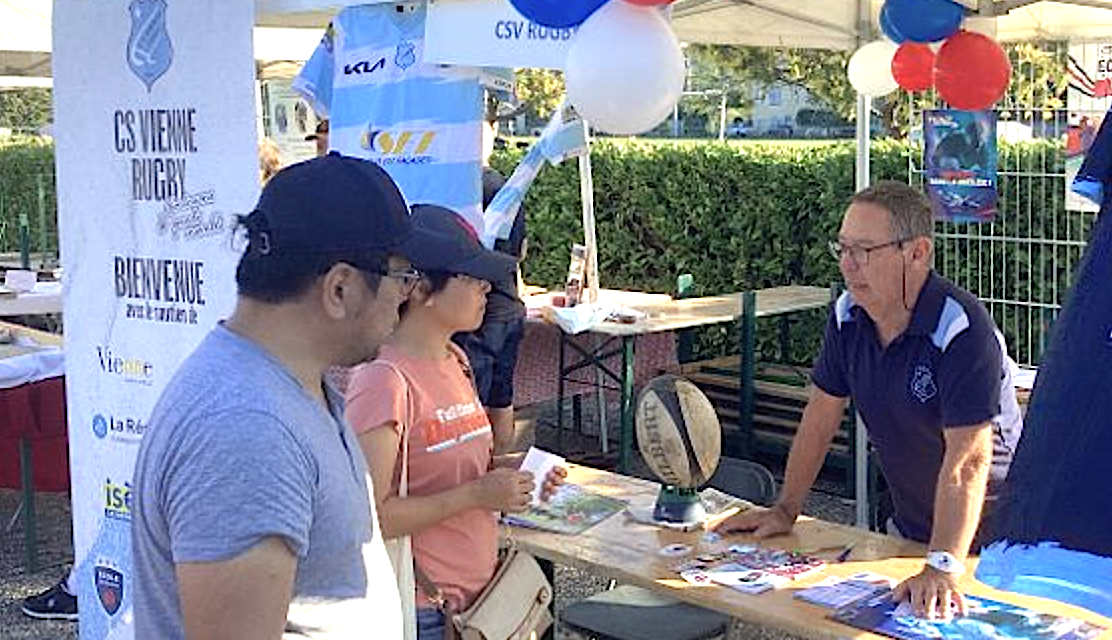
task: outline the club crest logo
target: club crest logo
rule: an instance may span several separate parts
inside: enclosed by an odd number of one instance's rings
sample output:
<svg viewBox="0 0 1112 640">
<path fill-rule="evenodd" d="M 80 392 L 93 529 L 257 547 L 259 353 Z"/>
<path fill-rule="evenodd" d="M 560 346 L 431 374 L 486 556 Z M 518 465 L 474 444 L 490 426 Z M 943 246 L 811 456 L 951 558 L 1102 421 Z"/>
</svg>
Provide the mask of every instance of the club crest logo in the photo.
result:
<svg viewBox="0 0 1112 640">
<path fill-rule="evenodd" d="M 110 615 L 114 615 L 119 609 L 122 603 L 124 587 L 123 574 L 114 568 L 98 564 L 94 569 L 94 577 L 98 598 L 106 612 Z"/>
<path fill-rule="evenodd" d="M 395 65 L 403 70 L 407 69 L 411 66 L 416 63 L 416 57 L 415 46 L 412 41 L 404 40 L 397 45 L 395 59 L 394 58 Z"/>
<path fill-rule="evenodd" d="M 910 385 L 910 390 L 912 394 L 919 402 L 924 404 L 937 395 L 937 388 L 933 378 L 933 373 L 929 368 L 923 365 L 917 365 L 913 373 Z"/>
<path fill-rule="evenodd" d="M 167 5 L 165 0 L 132 0 L 129 6 L 129 12 L 131 19 L 131 30 L 127 47 L 127 62 L 130 69 L 145 85 L 150 92 L 154 83 L 168 71 L 172 63 L 173 49 L 166 24 Z"/>
</svg>

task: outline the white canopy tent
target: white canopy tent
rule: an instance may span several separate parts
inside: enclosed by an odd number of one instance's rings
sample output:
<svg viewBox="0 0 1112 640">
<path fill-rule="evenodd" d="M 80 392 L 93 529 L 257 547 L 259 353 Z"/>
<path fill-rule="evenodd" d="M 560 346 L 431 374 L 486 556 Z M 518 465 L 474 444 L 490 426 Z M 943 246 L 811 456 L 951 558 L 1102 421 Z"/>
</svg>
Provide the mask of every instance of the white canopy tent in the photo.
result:
<svg viewBox="0 0 1112 640">
<path fill-rule="evenodd" d="M 0 0 L 0 87 L 50 86 L 52 37 L 51 28 L 52 0 Z M 320 38 L 320 29 L 256 28 L 254 33 L 255 55 L 257 61 L 302 61 L 309 57 Z M 327 16 L 319 16 L 326 24 Z M 315 27 L 320 25 L 306 24 Z"/>
</svg>

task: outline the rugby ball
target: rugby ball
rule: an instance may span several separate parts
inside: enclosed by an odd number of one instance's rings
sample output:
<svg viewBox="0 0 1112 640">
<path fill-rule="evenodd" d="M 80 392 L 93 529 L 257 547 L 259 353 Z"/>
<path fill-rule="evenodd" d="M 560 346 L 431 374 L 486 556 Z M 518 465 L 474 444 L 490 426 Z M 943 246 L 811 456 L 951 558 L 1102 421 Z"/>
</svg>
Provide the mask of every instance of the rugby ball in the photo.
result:
<svg viewBox="0 0 1112 640">
<path fill-rule="evenodd" d="M 684 488 L 696 488 L 708 481 L 717 467 L 721 451 L 721 426 L 713 405 L 697 386 L 684 378 L 672 375 L 664 375 L 651 380 L 639 394 L 635 415 L 636 431 L 639 449 L 644 460 L 663 484 Z"/>
</svg>

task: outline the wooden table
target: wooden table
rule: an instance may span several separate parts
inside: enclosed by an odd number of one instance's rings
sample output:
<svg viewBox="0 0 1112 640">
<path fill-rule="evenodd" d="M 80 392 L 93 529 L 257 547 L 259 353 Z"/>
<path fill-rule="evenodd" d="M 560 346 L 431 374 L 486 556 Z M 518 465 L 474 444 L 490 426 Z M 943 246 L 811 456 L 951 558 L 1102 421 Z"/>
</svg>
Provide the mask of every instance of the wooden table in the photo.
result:
<svg viewBox="0 0 1112 640">
<path fill-rule="evenodd" d="M 63 309 L 63 297 L 60 285 L 53 287 L 42 286 L 51 283 L 40 283 L 40 291 L 20 293 L 13 297 L 6 297 L 0 298 L 0 317 L 5 317 L 27 315 L 40 315 L 61 313 Z"/>
<path fill-rule="evenodd" d="M 740 450 L 732 453 L 744 456 L 749 454 L 752 427 L 751 419 L 754 402 L 753 379 L 755 372 L 755 325 L 758 318 L 783 315 L 827 306 L 831 300 L 831 290 L 820 287 L 792 285 L 710 297 L 672 299 L 667 296 L 629 292 L 601 292 L 600 299 L 604 302 L 621 303 L 645 314 L 644 318 L 632 323 L 607 322 L 589 329 L 589 333 L 605 336 L 607 340 L 587 347 L 561 332 L 558 396 L 558 433 L 562 433 L 564 389 L 565 381 L 585 382 L 569 376 L 587 367 L 599 371 L 616 384 L 619 392 L 619 471 L 626 472 L 630 469 L 633 428 L 634 337 L 645 334 L 681 330 L 721 323 L 738 321 L 740 325 L 741 382 L 739 386 L 743 439 Z M 620 371 L 614 371 L 604 363 L 605 359 L 621 354 Z M 567 351 L 572 351 L 576 361 L 567 363 Z M 612 347 L 613 340 L 621 344 Z"/>
<path fill-rule="evenodd" d="M 683 559 L 660 556 L 659 548 L 679 541 L 700 550 L 724 547 L 728 543 L 754 541 L 751 535 L 732 535 L 715 545 L 702 542 L 700 532 L 682 533 L 636 523 L 618 513 L 580 535 L 571 536 L 510 527 L 506 534 L 525 550 L 542 559 L 588 571 L 710 609 L 756 624 L 776 628 L 805 637 L 835 640 L 850 637 L 881 638 L 826 619 L 828 610 L 793 599 L 793 592 L 832 575 L 846 577 L 861 571 L 871 571 L 900 580 L 921 570 L 925 551 L 922 545 L 842 525 L 811 519 L 801 519 L 791 535 L 762 540 L 760 545 L 788 549 L 815 549 L 843 545 L 854 540 L 858 541 L 846 563 L 831 563 L 822 571 L 761 595 L 747 595 L 719 585 L 695 586 L 684 581 L 670 568 Z M 584 485 L 594 491 L 644 505 L 654 503 L 659 485 L 633 478 L 573 465 L 569 469 L 569 481 Z M 971 594 L 1022 605 L 1035 610 L 1081 619 L 1112 629 L 1112 622 L 1094 613 L 1056 601 L 998 591 L 973 580 L 972 571 L 961 578 L 963 588 Z M 1112 640 L 1112 630 L 1101 635 L 1101 640 Z M 833 552 L 815 554 L 830 560 Z"/>
</svg>

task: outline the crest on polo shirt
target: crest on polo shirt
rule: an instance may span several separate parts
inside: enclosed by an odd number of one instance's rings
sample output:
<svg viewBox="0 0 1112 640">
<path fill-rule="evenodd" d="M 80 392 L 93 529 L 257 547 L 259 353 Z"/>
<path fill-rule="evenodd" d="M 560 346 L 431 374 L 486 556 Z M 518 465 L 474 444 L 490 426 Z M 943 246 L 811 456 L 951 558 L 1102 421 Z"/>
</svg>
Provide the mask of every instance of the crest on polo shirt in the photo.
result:
<svg viewBox="0 0 1112 640">
<path fill-rule="evenodd" d="M 910 383 L 910 392 L 919 402 L 924 404 L 937 395 L 937 387 L 934 381 L 931 369 L 924 365 L 917 365 L 913 372 Z"/>
</svg>

